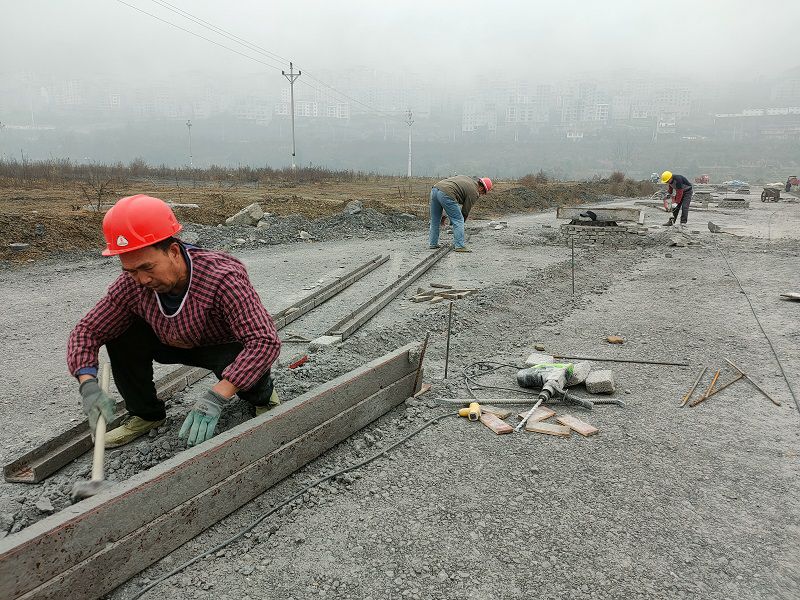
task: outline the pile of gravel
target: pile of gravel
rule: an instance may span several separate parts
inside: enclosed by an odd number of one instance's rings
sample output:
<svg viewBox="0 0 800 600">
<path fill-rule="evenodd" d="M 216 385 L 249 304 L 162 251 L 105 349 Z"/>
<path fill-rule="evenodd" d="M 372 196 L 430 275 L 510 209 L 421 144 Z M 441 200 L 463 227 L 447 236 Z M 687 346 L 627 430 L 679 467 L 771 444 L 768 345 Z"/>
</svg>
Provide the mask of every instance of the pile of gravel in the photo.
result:
<svg viewBox="0 0 800 600">
<path fill-rule="evenodd" d="M 427 223 L 408 213 L 384 213 L 368 208 L 364 208 L 355 213 L 345 211 L 335 215 L 313 220 L 300 215 L 293 215 L 282 217 L 266 213 L 257 226 L 238 225 L 232 226 L 221 225 L 215 226 L 187 223 L 181 236 L 185 241 L 196 244 L 204 248 L 226 250 L 234 249 L 254 249 L 262 246 L 298 242 L 328 241 L 352 238 L 366 239 L 397 231 L 427 230 Z"/>
</svg>

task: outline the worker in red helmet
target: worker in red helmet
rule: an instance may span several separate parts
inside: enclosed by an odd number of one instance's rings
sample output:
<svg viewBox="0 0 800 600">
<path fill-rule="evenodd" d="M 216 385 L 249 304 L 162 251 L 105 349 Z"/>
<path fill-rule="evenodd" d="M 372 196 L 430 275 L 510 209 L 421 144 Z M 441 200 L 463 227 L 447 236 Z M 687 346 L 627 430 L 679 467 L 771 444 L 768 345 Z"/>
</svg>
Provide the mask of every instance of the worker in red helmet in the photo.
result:
<svg viewBox="0 0 800 600">
<path fill-rule="evenodd" d="M 489 177 L 477 178 L 458 175 L 440 181 L 432 188 L 430 196 L 430 217 L 429 248 L 435 249 L 440 247 L 439 242 L 440 229 L 447 216 L 452 224 L 454 240 L 454 251 L 459 252 L 472 252 L 465 244 L 464 224 L 474 204 L 480 196 L 489 192 L 494 185 Z"/>
<path fill-rule="evenodd" d="M 221 412 L 235 394 L 251 404 L 258 415 L 279 403 L 269 369 L 278 357 L 281 344 L 273 321 L 261 302 L 242 263 L 231 256 L 186 244 L 175 237 L 182 229 L 169 206 L 160 199 L 140 194 L 120 199 L 105 215 L 102 229 L 108 246 L 102 255 L 119 257 L 123 273 L 112 283 L 105 295 L 78 323 L 69 336 L 67 358 L 69 372 L 78 379 L 84 409 L 93 430 L 100 414 L 109 422 L 114 416 L 114 401 L 99 387 L 97 376 L 99 348 L 106 345 L 116 386 L 131 418 L 105 435 L 106 448 L 128 443 L 165 423 L 165 404 L 157 398 L 153 375 L 153 361 L 166 364 L 183 364 L 210 369 L 218 380 L 191 409 L 178 434 L 192 446 L 213 437 Z"/>
</svg>

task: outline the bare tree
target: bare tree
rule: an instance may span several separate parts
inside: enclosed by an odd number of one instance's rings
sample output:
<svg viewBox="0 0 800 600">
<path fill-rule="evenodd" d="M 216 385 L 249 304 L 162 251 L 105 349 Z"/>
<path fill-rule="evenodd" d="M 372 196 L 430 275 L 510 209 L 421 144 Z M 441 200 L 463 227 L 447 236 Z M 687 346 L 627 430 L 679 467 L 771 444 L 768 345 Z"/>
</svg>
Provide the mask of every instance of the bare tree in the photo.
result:
<svg viewBox="0 0 800 600">
<path fill-rule="evenodd" d="M 113 194 L 111 187 L 115 181 L 113 177 L 101 176 L 94 171 L 89 171 L 83 183 L 78 184 L 84 196 L 89 203 L 99 213 L 102 209 L 103 200 L 105 196 Z"/>
</svg>

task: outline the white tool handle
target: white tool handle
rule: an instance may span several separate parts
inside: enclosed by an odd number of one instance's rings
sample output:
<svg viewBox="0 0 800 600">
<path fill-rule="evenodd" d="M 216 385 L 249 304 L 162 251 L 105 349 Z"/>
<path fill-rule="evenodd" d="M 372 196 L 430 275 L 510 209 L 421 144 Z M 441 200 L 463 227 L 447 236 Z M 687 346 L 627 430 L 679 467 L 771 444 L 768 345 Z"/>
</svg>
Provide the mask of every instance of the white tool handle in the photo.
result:
<svg viewBox="0 0 800 600">
<path fill-rule="evenodd" d="M 94 449 L 91 481 L 100 481 L 104 480 L 104 465 L 105 445 L 106 423 L 105 417 L 101 414 L 98 418 L 94 434 Z M 110 386 L 110 366 L 106 361 L 100 365 L 99 384 L 102 391 L 107 394 Z"/>
</svg>

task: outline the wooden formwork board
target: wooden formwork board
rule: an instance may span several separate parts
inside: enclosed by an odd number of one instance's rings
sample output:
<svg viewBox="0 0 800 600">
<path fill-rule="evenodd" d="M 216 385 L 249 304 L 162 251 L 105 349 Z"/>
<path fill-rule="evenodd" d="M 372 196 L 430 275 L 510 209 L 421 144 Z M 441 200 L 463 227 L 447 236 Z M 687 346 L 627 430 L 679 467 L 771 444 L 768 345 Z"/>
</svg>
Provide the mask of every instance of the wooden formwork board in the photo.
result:
<svg viewBox="0 0 800 600">
<path fill-rule="evenodd" d="M 0 598 L 7 599 L 96 599 L 159 559 L 415 393 L 414 384 L 419 363 L 419 344 L 411 344 L 388 354 L 180 454 L 96 496 L 64 510 L 0 541 Z"/>
<path fill-rule="evenodd" d="M 277 330 L 281 329 L 292 322 L 328 300 L 388 261 L 390 257 L 386 255 L 378 255 L 355 269 L 345 274 L 323 287 L 317 290 L 290 306 L 272 315 Z"/>
<path fill-rule="evenodd" d="M 383 289 L 329 329 L 325 334 L 340 336 L 343 340 L 349 337 L 376 314 L 431 268 L 453 248 L 449 246 L 444 246 L 425 258 L 396 280 Z"/>
</svg>

